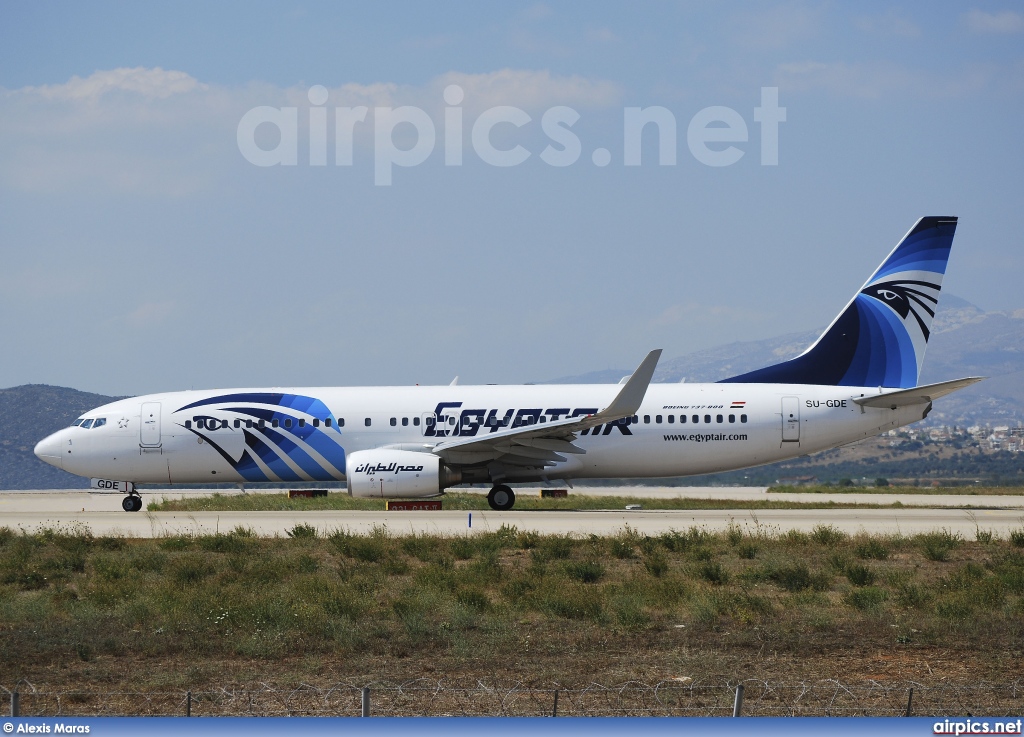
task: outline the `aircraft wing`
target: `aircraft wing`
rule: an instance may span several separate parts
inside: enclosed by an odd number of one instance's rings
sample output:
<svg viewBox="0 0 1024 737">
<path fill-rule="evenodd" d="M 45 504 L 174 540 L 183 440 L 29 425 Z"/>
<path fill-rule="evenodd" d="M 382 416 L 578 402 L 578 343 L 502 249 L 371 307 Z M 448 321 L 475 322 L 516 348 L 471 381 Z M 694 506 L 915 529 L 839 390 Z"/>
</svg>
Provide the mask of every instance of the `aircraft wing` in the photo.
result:
<svg viewBox="0 0 1024 737">
<path fill-rule="evenodd" d="M 483 436 L 456 438 L 440 443 L 431 450 L 452 465 L 466 465 L 497 460 L 516 466 L 541 467 L 565 460 L 561 453 L 584 454 L 585 450 L 573 444 L 577 434 L 587 429 L 633 416 L 639 409 L 651 380 L 662 351 L 658 349 L 649 353 L 608 406 L 595 414 L 500 430 Z"/>
<path fill-rule="evenodd" d="M 868 407 L 896 409 L 905 406 L 919 404 L 926 404 L 936 399 L 983 380 L 986 377 L 966 377 L 966 378 L 889 392 L 878 395 L 854 399 L 853 401 L 862 406 Z"/>
</svg>

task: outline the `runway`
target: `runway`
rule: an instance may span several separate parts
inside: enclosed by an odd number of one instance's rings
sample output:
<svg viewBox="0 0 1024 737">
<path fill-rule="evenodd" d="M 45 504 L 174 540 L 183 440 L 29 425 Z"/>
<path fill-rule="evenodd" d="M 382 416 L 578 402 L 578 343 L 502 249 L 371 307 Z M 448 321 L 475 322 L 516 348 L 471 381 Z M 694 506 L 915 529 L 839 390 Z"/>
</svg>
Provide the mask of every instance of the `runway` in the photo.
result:
<svg viewBox="0 0 1024 737">
<path fill-rule="evenodd" d="M 424 533 L 452 535 L 493 531 L 504 525 L 543 533 L 614 534 L 628 527 L 642 534 L 655 535 L 696 526 L 719 531 L 733 524 L 771 534 L 794 529 L 809 531 L 819 524 L 830 525 L 849 533 L 915 534 L 944 528 L 973 540 L 977 529 L 990 530 L 1005 539 L 1011 529 L 1024 529 L 1024 512 L 1021 496 L 939 496 L 948 503 L 994 508 L 966 510 L 949 506 L 874 509 L 760 510 L 624 510 L 574 511 L 511 510 L 507 512 L 473 511 L 410 512 L 364 511 L 246 512 L 152 512 L 126 513 L 120 510 L 121 495 L 93 494 L 83 491 L 57 491 L 49 492 L 0 492 L 0 525 L 29 532 L 43 528 L 85 526 L 95 535 L 119 535 L 129 537 L 152 537 L 225 533 L 241 525 L 265 536 L 283 536 L 297 524 L 309 524 L 325 535 L 339 528 L 363 534 L 383 525 L 393 534 Z M 765 495 L 762 491 L 757 498 L 799 497 L 803 501 L 827 501 L 826 494 Z M 721 499 L 736 498 L 730 489 L 698 490 Z M 903 496 L 902 503 L 919 504 L 929 497 Z M 669 491 L 697 497 L 694 489 L 673 489 Z M 854 501 L 856 495 L 838 494 L 839 501 Z M 864 495 L 879 503 L 878 495 Z M 167 496 L 182 496 L 177 489 Z"/>
</svg>

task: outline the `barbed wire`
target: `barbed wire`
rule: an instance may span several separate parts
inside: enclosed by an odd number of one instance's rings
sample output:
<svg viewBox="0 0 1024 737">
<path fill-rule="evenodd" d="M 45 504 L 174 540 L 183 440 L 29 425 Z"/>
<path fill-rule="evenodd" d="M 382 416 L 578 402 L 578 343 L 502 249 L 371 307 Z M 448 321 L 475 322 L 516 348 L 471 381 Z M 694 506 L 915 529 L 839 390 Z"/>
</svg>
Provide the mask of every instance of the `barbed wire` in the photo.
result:
<svg viewBox="0 0 1024 737">
<path fill-rule="evenodd" d="M 1002 716 L 1024 712 L 1024 682 L 926 685 L 914 682 L 845 684 L 837 680 L 774 682 L 752 679 L 733 682 L 705 683 L 676 679 L 651 684 L 633 681 L 610 686 L 594 683 L 581 687 L 538 687 L 521 683 L 493 685 L 478 681 L 470 686 L 419 678 L 408 682 L 338 683 L 327 686 L 304 684 L 288 688 L 266 684 L 245 688 L 228 687 L 190 691 L 62 691 L 39 689 L 24 681 L 11 688 L 0 685 L 8 701 L 17 691 L 20 716 L 263 716 L 360 716 L 364 689 L 369 688 L 370 716 L 732 716 L 737 686 L 744 685 L 743 716 L 905 716 L 910 703 L 912 715 L 943 716 Z"/>
</svg>

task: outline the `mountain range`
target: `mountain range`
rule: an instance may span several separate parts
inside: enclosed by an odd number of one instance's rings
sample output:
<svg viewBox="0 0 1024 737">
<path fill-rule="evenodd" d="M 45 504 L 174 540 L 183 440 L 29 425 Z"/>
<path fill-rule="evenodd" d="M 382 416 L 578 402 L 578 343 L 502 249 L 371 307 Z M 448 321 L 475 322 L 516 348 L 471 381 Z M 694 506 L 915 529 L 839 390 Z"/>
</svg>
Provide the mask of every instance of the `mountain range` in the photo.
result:
<svg viewBox="0 0 1024 737">
<path fill-rule="evenodd" d="M 985 376 L 989 379 L 938 401 L 925 425 L 1012 425 L 1024 423 L 1024 309 L 1007 312 L 987 312 L 964 300 L 945 294 L 933 323 L 921 383 L 931 383 L 968 376 Z M 25 385 L 0 390 L 0 489 L 85 488 L 89 482 L 38 461 L 31 452 L 36 441 L 67 425 L 87 410 L 119 398 L 45 385 Z M 661 361 L 654 382 L 711 382 L 791 358 L 811 344 L 823 330 L 817 330 L 756 341 L 736 342 Z M 616 383 L 631 370 L 609 369 L 547 381 L 543 383 Z"/>
<path fill-rule="evenodd" d="M 995 311 L 987 312 L 960 298 L 944 293 L 933 323 L 920 383 L 927 384 L 969 376 L 986 376 L 987 380 L 938 401 L 926 421 L 926 425 L 995 425 L 1024 423 L 1024 309 L 1006 312 Z M 736 342 L 662 360 L 654 376 L 654 382 L 713 382 L 792 358 L 810 346 L 825 329 L 788 334 L 764 340 Z M 609 369 L 555 379 L 543 383 L 616 383 L 631 370 Z"/>
</svg>

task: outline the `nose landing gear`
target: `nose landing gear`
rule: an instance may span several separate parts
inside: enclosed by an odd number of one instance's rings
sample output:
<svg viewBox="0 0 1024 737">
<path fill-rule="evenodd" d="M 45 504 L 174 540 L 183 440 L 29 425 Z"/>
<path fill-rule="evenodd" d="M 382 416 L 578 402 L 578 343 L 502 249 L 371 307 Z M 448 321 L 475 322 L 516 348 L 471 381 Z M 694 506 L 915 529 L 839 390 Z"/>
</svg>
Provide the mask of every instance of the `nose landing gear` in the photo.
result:
<svg viewBox="0 0 1024 737">
<path fill-rule="evenodd" d="M 142 509 L 143 503 L 140 495 L 136 492 L 132 492 L 122 500 L 122 509 L 127 512 L 137 512 Z"/>
<path fill-rule="evenodd" d="M 489 506 L 494 510 L 499 511 L 506 511 L 512 508 L 515 502 L 515 495 L 513 491 L 509 486 L 502 484 L 496 484 L 490 491 L 487 498 Z"/>
</svg>

